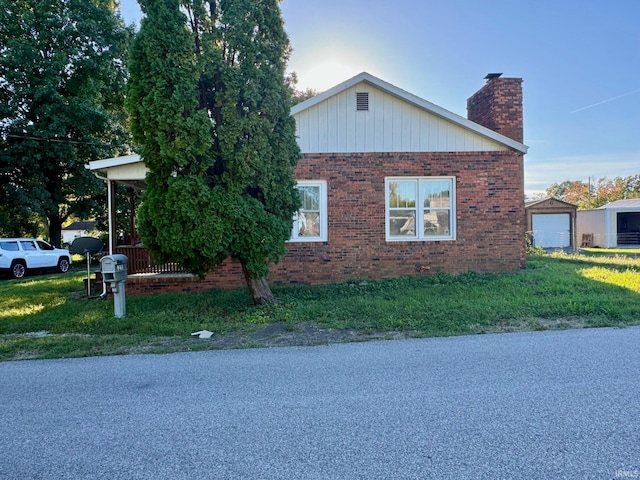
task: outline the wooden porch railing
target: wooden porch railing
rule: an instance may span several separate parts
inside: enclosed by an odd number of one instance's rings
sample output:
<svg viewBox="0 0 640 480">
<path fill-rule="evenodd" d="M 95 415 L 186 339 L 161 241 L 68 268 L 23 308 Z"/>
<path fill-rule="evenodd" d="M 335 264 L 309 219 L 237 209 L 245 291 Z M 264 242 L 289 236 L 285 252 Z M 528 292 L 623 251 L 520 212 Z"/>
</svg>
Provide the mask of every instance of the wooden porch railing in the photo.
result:
<svg viewBox="0 0 640 480">
<path fill-rule="evenodd" d="M 184 273 L 188 273 L 182 266 L 177 263 L 168 263 L 161 265 L 154 263 L 148 250 L 144 247 L 124 245 L 119 245 L 115 247 L 114 253 L 126 255 L 128 258 L 128 274 L 152 273 L 159 274 Z"/>
</svg>

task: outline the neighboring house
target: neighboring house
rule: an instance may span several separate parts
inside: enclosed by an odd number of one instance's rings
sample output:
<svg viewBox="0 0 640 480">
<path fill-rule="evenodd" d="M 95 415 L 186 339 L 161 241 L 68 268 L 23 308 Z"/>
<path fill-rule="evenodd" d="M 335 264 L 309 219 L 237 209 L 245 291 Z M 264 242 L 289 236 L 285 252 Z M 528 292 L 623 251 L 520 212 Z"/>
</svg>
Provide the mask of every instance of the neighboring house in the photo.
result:
<svg viewBox="0 0 640 480">
<path fill-rule="evenodd" d="M 72 223 L 66 227 L 62 228 L 62 244 L 71 244 L 74 239 L 81 237 L 90 236 L 89 231 L 94 228 L 95 222 L 91 221 L 78 221 Z"/>
<path fill-rule="evenodd" d="M 577 206 L 554 198 L 544 198 L 524 203 L 527 214 L 527 231 L 531 237 L 534 246 L 549 249 L 558 249 L 576 251 L 576 218 Z"/>
<path fill-rule="evenodd" d="M 485 86 L 467 100 L 468 118 L 463 118 L 365 72 L 292 108 L 302 155 L 296 170 L 303 207 L 293 222 L 292 237 L 283 260 L 271 269 L 270 281 L 277 284 L 336 282 L 446 273 L 514 271 L 525 266 L 526 259 L 523 157 L 528 148 L 523 144 L 522 79 L 500 77 L 500 73 L 487 75 Z M 244 279 L 239 266 L 229 260 L 209 274 L 204 282 L 177 285 L 155 278 L 151 287 L 128 284 L 128 292 L 157 291 L 161 282 L 167 290 L 190 290 L 244 285 Z M 86 167 L 111 180 L 144 180 L 137 168 L 141 158 L 131 156 L 92 162 Z M 136 171 L 136 178 L 123 179 L 127 171 Z"/>
<path fill-rule="evenodd" d="M 577 212 L 577 225 L 578 237 L 581 241 L 583 246 L 589 246 L 606 248 L 635 246 L 640 246 L 640 199 L 616 200 L 594 210 L 582 210 Z"/>
</svg>

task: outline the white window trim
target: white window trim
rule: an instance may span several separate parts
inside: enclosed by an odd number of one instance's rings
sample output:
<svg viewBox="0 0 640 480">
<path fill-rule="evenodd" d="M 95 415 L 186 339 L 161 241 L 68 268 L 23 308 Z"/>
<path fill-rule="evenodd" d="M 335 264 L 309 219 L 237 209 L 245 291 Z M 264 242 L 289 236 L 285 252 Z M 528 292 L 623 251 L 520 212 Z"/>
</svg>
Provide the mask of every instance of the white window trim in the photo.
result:
<svg viewBox="0 0 640 480">
<path fill-rule="evenodd" d="M 385 234 L 387 242 L 400 242 L 417 241 L 421 242 L 428 241 L 455 241 L 457 229 L 456 222 L 456 176 L 403 176 L 401 177 L 385 177 Z M 422 193 L 420 187 L 420 180 L 445 180 L 450 181 L 451 187 L 450 195 L 451 205 L 450 230 L 449 235 L 425 235 L 419 233 L 424 231 L 422 224 L 423 220 L 422 208 L 423 202 Z M 417 193 L 417 207 L 419 210 L 417 215 L 416 236 L 392 236 L 390 233 L 390 212 L 389 183 L 392 181 L 416 181 Z"/>
<path fill-rule="evenodd" d="M 321 235 L 316 237 L 302 236 L 297 235 L 299 231 L 298 224 L 298 217 L 297 213 L 294 215 L 291 236 L 289 242 L 302 242 L 306 243 L 311 242 L 324 242 L 328 241 L 328 212 L 327 207 L 328 203 L 327 198 L 327 182 L 324 180 L 297 180 L 297 187 L 314 186 L 319 187 L 320 193 L 320 229 Z"/>
</svg>

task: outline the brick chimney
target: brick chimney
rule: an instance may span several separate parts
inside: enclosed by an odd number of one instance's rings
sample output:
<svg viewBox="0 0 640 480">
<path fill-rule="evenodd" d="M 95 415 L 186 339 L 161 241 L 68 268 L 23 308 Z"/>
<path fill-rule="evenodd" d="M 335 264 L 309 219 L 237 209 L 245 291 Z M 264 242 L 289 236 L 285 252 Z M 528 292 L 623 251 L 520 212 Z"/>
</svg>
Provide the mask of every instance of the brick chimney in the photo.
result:
<svg viewBox="0 0 640 480">
<path fill-rule="evenodd" d="M 522 78 L 501 78 L 501 73 L 490 73 L 485 77 L 486 83 L 482 88 L 467 100 L 468 119 L 519 142 L 523 144 L 523 114 L 522 91 Z"/>
</svg>

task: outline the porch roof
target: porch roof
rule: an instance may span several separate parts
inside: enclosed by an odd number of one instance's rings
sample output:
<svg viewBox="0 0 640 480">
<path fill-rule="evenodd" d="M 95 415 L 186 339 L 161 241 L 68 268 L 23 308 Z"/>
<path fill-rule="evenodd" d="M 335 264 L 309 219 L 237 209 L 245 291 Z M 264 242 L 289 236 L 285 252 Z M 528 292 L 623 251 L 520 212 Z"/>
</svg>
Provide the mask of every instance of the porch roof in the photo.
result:
<svg viewBox="0 0 640 480">
<path fill-rule="evenodd" d="M 145 188 L 145 178 L 148 170 L 140 156 L 136 154 L 92 161 L 84 167 L 90 170 L 106 179 L 120 183 L 123 183 L 141 189 Z"/>
</svg>

